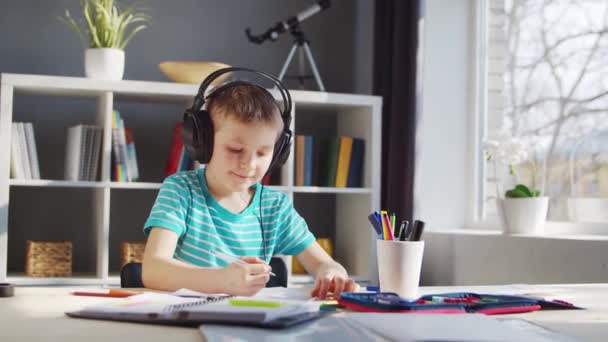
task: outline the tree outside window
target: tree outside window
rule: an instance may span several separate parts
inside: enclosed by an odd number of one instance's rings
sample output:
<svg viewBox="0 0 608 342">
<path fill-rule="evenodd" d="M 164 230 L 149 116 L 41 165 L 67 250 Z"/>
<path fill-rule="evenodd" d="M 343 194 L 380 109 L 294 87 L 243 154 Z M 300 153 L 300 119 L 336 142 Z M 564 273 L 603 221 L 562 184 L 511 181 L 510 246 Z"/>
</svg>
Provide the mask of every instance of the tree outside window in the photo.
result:
<svg viewBox="0 0 608 342">
<path fill-rule="evenodd" d="M 549 220 L 608 221 L 608 1 L 602 0 L 490 0 L 488 19 L 488 134 L 490 138 L 499 132 L 534 141 L 536 165 L 544 165 L 542 172 L 545 192 L 551 199 L 549 213 Z M 488 198 L 493 197 L 493 183 L 503 181 L 493 177 L 493 172 L 487 172 Z M 495 210 L 493 201 L 486 201 L 486 208 L 489 215 Z M 520 177 L 532 174 L 524 169 Z"/>
</svg>

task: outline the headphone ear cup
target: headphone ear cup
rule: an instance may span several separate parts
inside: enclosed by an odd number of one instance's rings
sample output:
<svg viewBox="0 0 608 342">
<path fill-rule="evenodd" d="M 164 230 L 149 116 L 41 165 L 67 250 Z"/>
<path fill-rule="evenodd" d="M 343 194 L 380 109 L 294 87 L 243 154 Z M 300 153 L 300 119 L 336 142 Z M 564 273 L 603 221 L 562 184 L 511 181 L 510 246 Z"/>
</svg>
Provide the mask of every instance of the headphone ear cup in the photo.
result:
<svg viewBox="0 0 608 342">
<path fill-rule="evenodd" d="M 183 121 L 181 131 L 181 135 L 183 144 L 191 158 L 196 159 L 197 154 L 196 149 L 195 133 L 197 124 L 195 123 L 196 119 L 192 113 L 188 109 L 183 116 Z"/>
<path fill-rule="evenodd" d="M 182 137 L 184 145 L 191 158 L 202 164 L 206 164 L 210 161 L 213 149 L 213 125 L 209 114 L 205 109 L 194 113 L 187 111 L 184 116 L 182 131 Z"/>
<path fill-rule="evenodd" d="M 289 156 L 291 148 L 291 139 L 292 135 L 290 130 L 282 133 L 282 137 L 276 142 L 273 154 L 273 159 L 269 168 L 268 172 L 275 170 L 282 166 L 287 160 Z"/>
<path fill-rule="evenodd" d="M 198 112 L 199 124 L 199 132 L 198 139 L 199 137 L 198 160 L 201 164 L 208 164 L 211 159 L 213 151 L 214 137 L 214 129 L 210 114 L 207 110 L 202 110 Z"/>
</svg>

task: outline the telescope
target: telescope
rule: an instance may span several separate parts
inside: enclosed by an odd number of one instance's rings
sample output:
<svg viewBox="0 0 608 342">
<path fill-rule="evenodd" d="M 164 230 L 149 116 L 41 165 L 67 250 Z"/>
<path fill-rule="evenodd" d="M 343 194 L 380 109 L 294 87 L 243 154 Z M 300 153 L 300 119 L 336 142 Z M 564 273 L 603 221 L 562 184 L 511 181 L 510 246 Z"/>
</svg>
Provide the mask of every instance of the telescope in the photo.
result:
<svg viewBox="0 0 608 342">
<path fill-rule="evenodd" d="M 249 41 L 258 44 L 262 44 L 264 41 L 269 40 L 274 41 L 278 39 L 279 35 L 298 26 L 302 22 L 316 14 L 330 7 L 330 0 L 321 0 L 298 13 L 297 15 L 291 17 L 284 21 L 277 23 L 262 34 L 256 35 L 251 34 L 251 29 L 247 28 L 245 31 Z"/>
<path fill-rule="evenodd" d="M 296 15 L 290 17 L 286 20 L 277 23 L 261 34 L 257 35 L 252 34 L 250 28 L 246 28 L 245 32 L 249 41 L 256 44 L 261 44 L 267 40 L 276 41 L 281 34 L 289 31 L 294 38 L 294 43 L 282 68 L 279 74 L 278 78 L 281 82 L 297 49 L 304 48 L 299 52 L 303 51 L 310 64 L 314 77 L 320 90 L 325 91 L 324 87 L 315 62 L 310 49 L 309 42 L 300 28 L 300 23 L 320 12 L 330 7 L 330 0 L 319 0 L 307 8 L 301 11 Z M 298 77 L 302 84 L 305 77 L 302 74 Z M 300 67 L 303 68 L 303 63 L 300 63 Z"/>
</svg>

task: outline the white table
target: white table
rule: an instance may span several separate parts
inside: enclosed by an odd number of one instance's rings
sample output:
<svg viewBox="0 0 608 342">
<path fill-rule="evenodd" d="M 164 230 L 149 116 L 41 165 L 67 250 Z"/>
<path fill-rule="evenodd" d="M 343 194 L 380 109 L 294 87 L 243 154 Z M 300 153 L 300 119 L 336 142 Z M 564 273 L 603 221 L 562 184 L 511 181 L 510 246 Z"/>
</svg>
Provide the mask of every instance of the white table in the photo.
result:
<svg viewBox="0 0 608 342">
<path fill-rule="evenodd" d="M 107 298 L 74 296 L 69 293 L 78 290 L 93 290 L 97 288 L 85 287 L 17 287 L 15 291 L 15 296 L 10 298 L 0 298 L 0 341 L 27 341 L 34 340 L 57 341 L 108 341 L 115 342 L 125 340 L 150 342 L 155 341 L 204 341 L 198 329 L 79 319 L 75 319 L 65 316 L 64 312 L 80 309 L 84 306 L 108 300 Z M 530 293 L 555 296 L 588 309 L 586 310 L 572 310 L 542 311 L 512 315 L 512 316 L 529 320 L 551 329 L 588 341 L 608 341 L 608 284 L 587 284 L 583 285 L 529 285 L 446 287 L 422 287 L 420 294 L 460 291 L 484 293 Z M 259 341 L 264 338 L 260 334 Z"/>
</svg>

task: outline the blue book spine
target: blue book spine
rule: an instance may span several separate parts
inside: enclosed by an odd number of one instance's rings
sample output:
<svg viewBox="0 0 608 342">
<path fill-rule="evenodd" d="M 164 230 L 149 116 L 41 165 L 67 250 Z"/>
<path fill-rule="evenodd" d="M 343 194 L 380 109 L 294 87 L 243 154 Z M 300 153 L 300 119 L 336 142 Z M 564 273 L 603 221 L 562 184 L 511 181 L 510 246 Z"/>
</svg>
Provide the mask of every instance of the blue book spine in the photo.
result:
<svg viewBox="0 0 608 342">
<path fill-rule="evenodd" d="M 312 163 L 313 155 L 313 137 L 309 135 L 305 136 L 304 161 L 304 186 L 313 186 L 312 181 L 313 167 Z"/>
<path fill-rule="evenodd" d="M 362 187 L 363 164 L 363 160 L 365 147 L 365 141 L 361 139 L 353 139 L 353 143 L 351 155 L 351 158 L 347 180 L 347 187 Z"/>
</svg>

